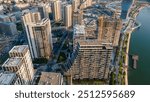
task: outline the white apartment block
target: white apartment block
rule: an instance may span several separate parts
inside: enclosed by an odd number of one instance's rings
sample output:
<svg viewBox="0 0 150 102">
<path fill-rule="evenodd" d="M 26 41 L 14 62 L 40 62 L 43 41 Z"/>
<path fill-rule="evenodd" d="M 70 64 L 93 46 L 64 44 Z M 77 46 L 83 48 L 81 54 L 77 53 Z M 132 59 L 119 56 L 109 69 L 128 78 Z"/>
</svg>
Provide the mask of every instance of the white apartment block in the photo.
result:
<svg viewBox="0 0 150 102">
<path fill-rule="evenodd" d="M 21 81 L 19 77 L 17 77 L 16 73 L 5 71 L 6 72 L 1 72 L 0 75 L 0 85 L 22 85 Z"/>
<path fill-rule="evenodd" d="M 72 25 L 72 19 L 73 21 L 72 17 L 73 19 L 72 12 L 72 5 L 68 5 L 66 6 L 65 7 L 65 13 L 64 11 L 65 15 L 65 26 L 67 27 L 71 27 Z"/>
<path fill-rule="evenodd" d="M 54 18 L 55 21 L 57 22 L 61 20 L 62 20 L 62 16 L 61 7 L 61 3 L 63 3 L 59 0 L 55 1 L 53 1 L 52 4 L 52 11 Z"/>
<path fill-rule="evenodd" d="M 28 79 L 30 82 L 31 84 L 34 76 L 34 70 L 31 57 L 28 45 L 21 45 L 19 46 L 14 46 L 9 52 L 9 56 L 12 58 L 16 57 L 21 58 L 22 58 L 24 64 L 26 68 L 27 69 L 25 69 L 27 73 Z"/>
<path fill-rule="evenodd" d="M 51 26 L 50 20 L 47 18 L 41 19 L 40 14 L 38 13 L 28 13 L 27 15 L 26 13 L 23 17 L 24 26 L 26 31 L 28 42 L 32 58 L 34 59 L 37 58 L 45 58 L 49 59 L 51 55 L 53 46 L 52 43 Z"/>
<path fill-rule="evenodd" d="M 16 73 L 17 77 L 21 79 L 19 80 L 22 82 L 19 82 L 23 85 L 30 85 L 30 80 L 28 76 L 29 76 L 27 70 L 27 68 L 22 58 L 14 57 L 15 58 L 10 58 L 6 60 L 2 66 L 2 69 L 5 71 L 13 72 Z"/>
<path fill-rule="evenodd" d="M 99 39 L 88 39 L 88 34 L 85 30 L 85 26 L 81 25 L 76 25 L 74 28 L 74 35 L 73 40 L 74 38 L 74 44 L 73 42 L 75 52 L 74 56 L 77 56 L 73 59 L 70 60 L 74 60 L 74 61 L 70 69 L 69 69 L 67 74 L 71 75 L 72 77 L 72 79 L 103 79 L 107 80 L 108 79 L 108 75 L 110 67 L 111 61 L 112 56 L 113 48 L 111 44 L 107 44 L 103 45 L 102 43 L 97 40 Z"/>
</svg>

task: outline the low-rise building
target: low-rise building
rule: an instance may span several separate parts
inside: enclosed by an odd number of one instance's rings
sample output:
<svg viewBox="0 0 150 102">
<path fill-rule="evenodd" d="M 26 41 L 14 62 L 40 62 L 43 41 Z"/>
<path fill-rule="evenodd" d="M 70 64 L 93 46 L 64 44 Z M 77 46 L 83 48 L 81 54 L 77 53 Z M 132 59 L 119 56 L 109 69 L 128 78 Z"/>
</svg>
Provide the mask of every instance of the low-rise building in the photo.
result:
<svg viewBox="0 0 150 102">
<path fill-rule="evenodd" d="M 61 73 L 47 72 L 42 72 L 40 78 L 39 83 L 37 84 L 42 85 L 62 85 L 63 81 L 63 75 L 62 77 Z"/>
</svg>

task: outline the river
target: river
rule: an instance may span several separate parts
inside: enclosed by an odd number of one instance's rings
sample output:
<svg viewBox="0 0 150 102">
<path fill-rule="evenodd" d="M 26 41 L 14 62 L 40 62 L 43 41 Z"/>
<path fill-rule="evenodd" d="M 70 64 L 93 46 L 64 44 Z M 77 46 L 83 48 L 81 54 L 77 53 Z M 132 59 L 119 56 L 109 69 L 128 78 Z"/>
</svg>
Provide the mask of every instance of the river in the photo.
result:
<svg viewBox="0 0 150 102">
<path fill-rule="evenodd" d="M 121 18 L 124 19 L 126 19 L 128 13 L 128 9 L 129 9 L 133 1 L 134 0 L 123 0 L 121 4 L 122 6 Z"/>
<path fill-rule="evenodd" d="M 129 64 L 130 66 L 128 70 L 128 79 L 129 85 L 150 85 L 150 8 L 144 8 L 143 11 L 142 9 L 136 19 L 138 21 L 142 24 L 140 28 L 134 31 L 131 36 L 130 43 L 130 47 L 129 54 L 136 54 L 140 57 L 139 58 L 137 66 L 137 69 L 135 69 L 131 68 L 132 61 L 130 57 L 129 62 Z"/>
</svg>

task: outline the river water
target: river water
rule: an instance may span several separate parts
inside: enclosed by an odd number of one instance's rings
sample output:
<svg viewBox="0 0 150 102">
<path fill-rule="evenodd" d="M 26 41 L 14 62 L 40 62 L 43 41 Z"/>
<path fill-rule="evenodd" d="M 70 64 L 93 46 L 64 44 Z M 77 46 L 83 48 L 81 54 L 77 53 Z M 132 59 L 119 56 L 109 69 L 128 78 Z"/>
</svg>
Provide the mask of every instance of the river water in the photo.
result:
<svg viewBox="0 0 150 102">
<path fill-rule="evenodd" d="M 138 15 L 136 20 L 140 22 L 142 24 L 140 28 L 134 31 L 131 36 L 130 43 L 130 47 L 129 54 L 136 54 L 140 57 L 139 58 L 137 66 L 137 69 L 130 68 L 132 67 L 132 61 L 130 57 L 129 64 L 128 77 L 129 85 L 150 85 L 150 8 L 144 8 L 144 9 L 140 11 L 139 15 Z"/>
<path fill-rule="evenodd" d="M 122 6 L 121 18 L 124 19 L 126 19 L 128 13 L 128 9 L 129 9 L 133 1 L 134 0 L 123 0 L 121 4 Z"/>
</svg>

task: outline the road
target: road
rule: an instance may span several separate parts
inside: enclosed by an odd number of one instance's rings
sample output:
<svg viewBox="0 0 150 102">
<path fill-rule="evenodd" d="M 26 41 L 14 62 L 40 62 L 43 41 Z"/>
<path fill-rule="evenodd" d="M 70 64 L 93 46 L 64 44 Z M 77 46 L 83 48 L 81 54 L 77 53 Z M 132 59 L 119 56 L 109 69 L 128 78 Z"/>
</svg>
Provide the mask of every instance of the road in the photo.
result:
<svg viewBox="0 0 150 102">
<path fill-rule="evenodd" d="M 67 38 L 67 32 L 65 32 L 60 41 L 61 42 L 62 42 L 60 46 L 59 47 L 56 52 L 54 52 L 56 58 L 55 58 L 54 62 L 56 63 L 57 60 L 59 56 L 61 50 Z"/>
<path fill-rule="evenodd" d="M 119 52 L 122 52 L 123 50 L 123 41 L 124 43 L 126 33 L 127 33 L 131 32 L 133 27 L 134 23 L 133 19 L 129 19 L 127 23 L 128 25 L 122 32 L 120 45 L 119 46 Z M 118 81 L 119 67 L 119 61 L 122 60 L 121 55 L 120 53 L 115 64 L 116 68 L 116 83 L 119 84 Z"/>
<path fill-rule="evenodd" d="M 52 66 L 55 64 L 56 64 L 58 58 L 61 50 L 65 42 L 68 37 L 68 33 L 65 31 L 61 32 L 63 33 L 63 36 L 61 38 L 59 42 L 60 45 L 56 48 L 53 50 L 53 55 L 54 53 L 55 58 L 50 59 L 47 64 L 47 69 L 45 70 L 50 71 Z"/>
</svg>

